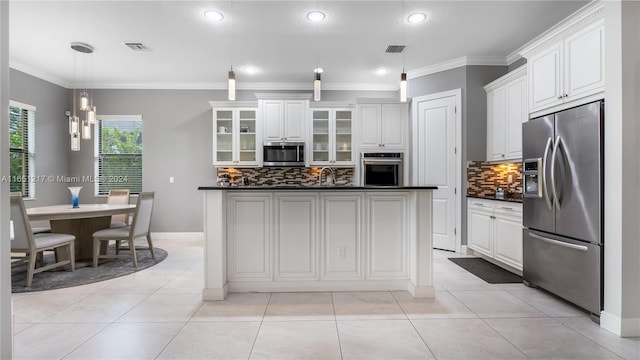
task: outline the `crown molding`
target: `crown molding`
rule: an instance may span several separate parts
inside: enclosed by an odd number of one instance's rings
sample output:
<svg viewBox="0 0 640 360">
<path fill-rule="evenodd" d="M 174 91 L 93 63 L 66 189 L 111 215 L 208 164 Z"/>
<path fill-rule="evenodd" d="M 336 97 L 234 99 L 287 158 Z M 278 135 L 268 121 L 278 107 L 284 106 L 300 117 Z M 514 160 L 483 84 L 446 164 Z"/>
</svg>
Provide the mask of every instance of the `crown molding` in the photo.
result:
<svg viewBox="0 0 640 360">
<path fill-rule="evenodd" d="M 21 63 L 14 60 L 10 60 L 9 65 L 10 68 L 51 83 L 68 89 L 74 88 L 68 82 L 61 78 L 47 73 L 37 69 Z"/>
<path fill-rule="evenodd" d="M 258 107 L 258 102 L 256 101 L 209 101 L 210 106 L 213 108 L 225 108 L 229 107 L 234 108 L 251 108 Z"/>
<path fill-rule="evenodd" d="M 496 66 L 507 66 L 508 64 L 506 57 L 494 56 L 464 56 L 458 58 L 435 64 L 413 70 L 407 72 L 408 79 L 411 79 L 436 73 L 460 67 L 465 66 L 473 65 Z"/>
</svg>

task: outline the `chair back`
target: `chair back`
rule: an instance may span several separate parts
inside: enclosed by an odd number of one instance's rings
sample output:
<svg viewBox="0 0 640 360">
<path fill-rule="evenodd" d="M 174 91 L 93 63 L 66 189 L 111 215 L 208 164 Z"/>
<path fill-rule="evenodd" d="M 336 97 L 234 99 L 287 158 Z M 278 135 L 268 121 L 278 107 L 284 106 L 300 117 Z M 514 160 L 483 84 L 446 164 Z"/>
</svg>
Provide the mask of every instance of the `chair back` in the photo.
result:
<svg viewBox="0 0 640 360">
<path fill-rule="evenodd" d="M 108 195 L 107 204 L 116 204 L 120 205 L 129 204 L 130 200 L 130 189 L 110 189 Z M 112 215 L 111 219 L 111 223 L 118 223 L 116 222 L 122 223 L 129 224 L 129 214 L 119 214 L 117 215 Z"/>
<path fill-rule="evenodd" d="M 132 223 L 130 236 L 136 237 L 147 234 L 149 231 L 154 199 L 154 192 L 143 192 L 138 195 L 136 207 L 134 214 Z"/>
<path fill-rule="evenodd" d="M 12 192 L 10 195 L 10 214 L 14 229 L 14 238 L 11 242 L 11 248 L 18 250 L 28 250 L 34 247 L 33 235 L 24 203 L 21 192 Z"/>
</svg>

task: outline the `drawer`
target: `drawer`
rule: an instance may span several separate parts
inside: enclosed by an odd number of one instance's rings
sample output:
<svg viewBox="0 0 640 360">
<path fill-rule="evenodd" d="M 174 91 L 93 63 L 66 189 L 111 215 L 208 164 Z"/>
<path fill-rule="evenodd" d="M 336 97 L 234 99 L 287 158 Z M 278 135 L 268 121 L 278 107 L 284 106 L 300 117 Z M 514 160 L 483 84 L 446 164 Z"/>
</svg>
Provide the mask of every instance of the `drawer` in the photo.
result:
<svg viewBox="0 0 640 360">
<path fill-rule="evenodd" d="M 486 211 L 493 212 L 495 206 L 494 202 L 496 201 L 473 198 L 468 198 L 468 205 L 469 209 L 474 210 L 482 210 Z"/>
<path fill-rule="evenodd" d="M 513 216 L 517 217 L 522 218 L 522 203 L 497 202 L 495 205 L 495 213 L 498 215 L 502 215 Z"/>
</svg>

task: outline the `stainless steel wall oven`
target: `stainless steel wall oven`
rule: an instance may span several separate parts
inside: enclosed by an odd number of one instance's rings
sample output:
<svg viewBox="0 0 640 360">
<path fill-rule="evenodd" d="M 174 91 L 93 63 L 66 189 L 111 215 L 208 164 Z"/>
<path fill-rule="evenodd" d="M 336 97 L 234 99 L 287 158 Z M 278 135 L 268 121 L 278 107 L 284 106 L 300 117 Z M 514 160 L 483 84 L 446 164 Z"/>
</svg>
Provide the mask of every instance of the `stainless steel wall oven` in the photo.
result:
<svg viewBox="0 0 640 360">
<path fill-rule="evenodd" d="M 398 187 L 403 185 L 403 153 L 361 153 L 361 170 L 362 186 L 389 187 Z"/>
</svg>

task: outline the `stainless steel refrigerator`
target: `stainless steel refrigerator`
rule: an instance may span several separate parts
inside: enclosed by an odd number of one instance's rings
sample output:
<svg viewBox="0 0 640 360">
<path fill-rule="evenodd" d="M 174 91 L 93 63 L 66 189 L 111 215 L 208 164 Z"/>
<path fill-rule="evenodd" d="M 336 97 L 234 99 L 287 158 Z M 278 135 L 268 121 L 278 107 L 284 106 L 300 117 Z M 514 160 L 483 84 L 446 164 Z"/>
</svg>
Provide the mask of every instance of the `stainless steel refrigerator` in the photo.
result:
<svg viewBox="0 0 640 360">
<path fill-rule="evenodd" d="M 603 228 L 603 127 L 604 101 L 598 101 L 534 119 L 524 123 L 522 128 L 524 193 L 523 204 L 523 278 L 526 285 L 543 288 L 589 311 L 598 319 L 602 306 Z"/>
</svg>

